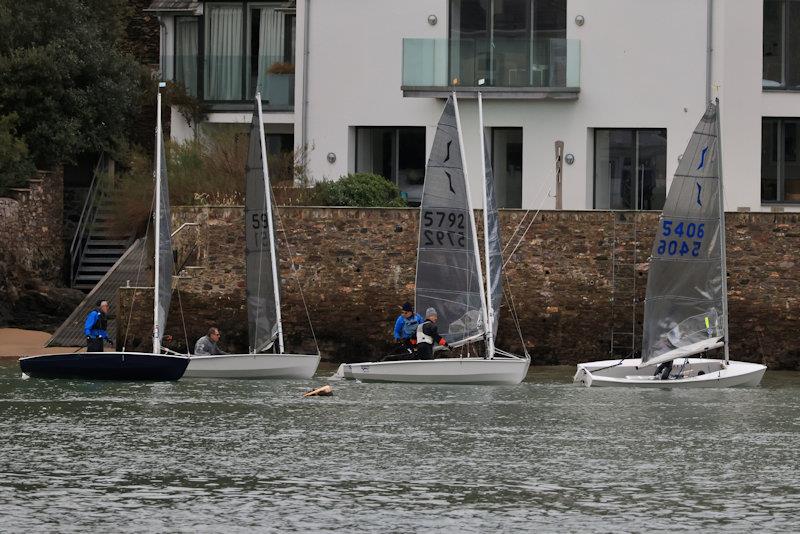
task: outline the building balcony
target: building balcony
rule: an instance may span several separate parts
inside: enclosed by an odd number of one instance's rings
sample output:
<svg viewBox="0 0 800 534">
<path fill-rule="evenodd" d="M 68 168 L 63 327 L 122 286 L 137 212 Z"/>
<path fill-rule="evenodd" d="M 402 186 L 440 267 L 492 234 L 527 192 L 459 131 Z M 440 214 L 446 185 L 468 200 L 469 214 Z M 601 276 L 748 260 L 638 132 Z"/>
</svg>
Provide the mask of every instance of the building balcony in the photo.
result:
<svg viewBox="0 0 800 534">
<path fill-rule="evenodd" d="M 261 93 L 263 110 L 267 112 L 294 112 L 294 97 L 295 81 L 294 64 L 286 61 L 284 57 L 220 55 L 190 55 L 167 58 L 168 64 L 167 73 L 170 80 L 182 83 L 190 95 L 197 97 L 209 107 L 211 111 L 251 111 L 253 98 L 259 89 Z"/>
<path fill-rule="evenodd" d="M 407 38 L 403 40 L 402 77 L 402 90 L 405 97 L 446 97 L 449 92 L 476 93 L 479 89 L 485 98 L 510 99 L 528 99 L 577 100 L 580 89 L 580 41 L 574 39 L 552 38 L 506 39 L 501 38 L 485 39 L 429 39 Z"/>
</svg>

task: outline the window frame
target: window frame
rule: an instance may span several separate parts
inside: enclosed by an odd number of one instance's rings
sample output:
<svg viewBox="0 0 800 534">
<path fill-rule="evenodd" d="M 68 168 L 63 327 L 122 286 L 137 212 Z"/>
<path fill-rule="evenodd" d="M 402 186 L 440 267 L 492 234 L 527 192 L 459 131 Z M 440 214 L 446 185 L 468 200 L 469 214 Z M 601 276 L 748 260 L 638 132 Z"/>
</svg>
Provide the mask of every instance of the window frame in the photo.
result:
<svg viewBox="0 0 800 534">
<path fill-rule="evenodd" d="M 795 3 L 800 7 L 800 0 L 771 0 L 780 5 L 781 18 L 780 39 L 781 59 L 780 63 L 781 75 L 780 85 L 774 86 L 770 86 L 764 85 L 765 77 L 764 79 L 763 52 L 763 42 L 764 22 L 762 17 L 762 92 L 800 92 L 800 83 L 791 87 L 787 85 L 787 56 L 786 51 L 787 29 L 787 10 L 789 3 Z M 800 63 L 798 63 L 798 76 L 800 76 Z M 767 5 L 765 0 L 763 5 Z"/>
<path fill-rule="evenodd" d="M 178 77 L 177 64 L 178 23 L 179 19 L 186 19 L 193 20 L 197 26 L 197 37 L 195 58 L 196 66 L 196 79 L 194 80 L 196 93 L 193 97 L 197 98 L 201 98 L 203 77 L 202 79 L 203 72 L 201 67 L 204 62 L 200 59 L 205 57 L 201 50 L 201 43 L 203 40 L 201 37 L 204 20 L 201 24 L 201 17 L 194 15 L 177 15 L 173 16 L 172 47 L 173 52 L 172 57 L 172 74 L 171 79 L 176 82 Z"/>
<path fill-rule="evenodd" d="M 218 0 L 211 2 L 205 2 L 203 13 L 198 19 L 198 93 L 197 98 L 204 103 L 213 106 L 238 106 L 251 100 L 247 95 L 249 91 L 249 82 L 248 75 L 251 52 L 250 48 L 251 28 L 251 9 L 261 7 L 281 6 L 285 3 L 279 0 L 243 1 L 231 1 Z M 237 100 L 210 100 L 206 98 L 205 93 L 206 36 L 208 23 L 207 18 L 208 8 L 219 7 L 230 7 L 232 6 L 240 6 L 242 10 L 242 53 L 241 57 L 242 77 L 242 89 L 241 98 Z M 296 9 L 285 8 L 285 15 L 291 14 L 296 17 Z M 285 109 L 272 110 L 267 107 L 263 112 L 287 112 Z M 291 36 L 295 41 L 296 47 L 296 34 Z"/>
<path fill-rule="evenodd" d="M 633 133 L 634 149 L 634 154 L 638 164 L 639 153 L 638 142 L 638 132 L 664 132 L 665 140 L 665 156 L 669 156 L 667 150 L 669 137 L 668 128 L 664 127 L 592 127 L 592 210 L 615 211 L 662 211 L 662 209 L 650 210 L 642 209 L 638 207 L 638 198 L 634 197 L 635 205 L 634 209 L 615 209 L 610 204 L 608 208 L 597 208 L 597 133 L 600 131 L 629 131 Z M 669 193 L 669 177 L 665 160 L 665 185 L 666 187 L 664 203 Z"/>
<path fill-rule="evenodd" d="M 800 200 L 785 200 L 786 194 L 786 177 L 785 166 L 786 142 L 784 134 L 784 126 L 787 121 L 797 122 L 800 127 L 800 117 L 790 117 L 782 116 L 778 117 L 770 116 L 762 116 L 762 132 L 765 121 L 774 121 L 777 125 L 777 130 L 776 163 L 776 200 L 767 200 L 763 198 L 763 175 L 760 170 L 760 199 L 761 205 L 772 206 L 796 206 L 800 205 Z M 760 164 L 763 170 L 763 158 Z M 763 146 L 762 148 L 762 157 L 763 155 Z"/>
</svg>

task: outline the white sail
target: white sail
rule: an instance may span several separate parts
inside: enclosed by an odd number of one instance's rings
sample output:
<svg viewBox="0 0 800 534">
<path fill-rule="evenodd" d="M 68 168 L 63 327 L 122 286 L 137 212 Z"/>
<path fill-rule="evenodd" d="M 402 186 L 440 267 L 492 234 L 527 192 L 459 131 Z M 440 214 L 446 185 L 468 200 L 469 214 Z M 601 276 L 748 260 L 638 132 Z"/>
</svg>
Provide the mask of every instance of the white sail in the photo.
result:
<svg viewBox="0 0 800 534">
<path fill-rule="evenodd" d="M 155 198 L 154 217 L 155 233 L 154 316 L 153 339 L 153 353 L 160 354 L 161 344 L 168 315 L 172 291 L 171 284 L 174 265 L 173 253 L 171 241 L 171 219 L 167 170 L 161 121 L 161 95 L 159 91 L 157 99 L 157 110 L 155 174 Z"/>
<path fill-rule="evenodd" d="M 280 327 L 280 292 L 277 274 L 277 254 L 274 237 L 274 228 L 263 125 L 261 110 L 260 94 L 256 94 L 251 126 L 248 157 L 246 167 L 245 225 L 246 231 L 246 290 L 247 298 L 249 343 L 252 352 L 261 352 L 269 348 L 277 338 L 279 344 L 279 352 L 283 352 L 282 333 Z"/>
<path fill-rule="evenodd" d="M 420 229 L 417 260 L 416 308 L 422 315 L 428 307 L 436 308 L 439 320 L 439 331 L 452 347 L 480 337 L 485 331 L 485 313 L 483 287 L 474 221 L 464 169 L 462 144 L 459 129 L 456 104 L 452 95 L 448 100 L 439 121 L 426 171 L 420 214 Z"/>
<path fill-rule="evenodd" d="M 682 157 L 669 190 L 654 242 L 650 261 L 644 315 L 644 331 L 642 351 L 642 364 L 650 365 L 673 359 L 677 349 L 684 347 L 714 345 L 726 335 L 726 299 L 723 268 L 724 251 L 723 246 L 724 219 L 721 209 L 721 196 L 718 105 L 710 103 L 694 132 Z"/>
<path fill-rule="evenodd" d="M 484 211 L 484 232 L 486 261 L 487 303 L 490 332 L 492 336 L 492 344 L 497 335 L 497 330 L 499 319 L 499 311 L 502 300 L 502 260 L 500 236 L 500 227 L 491 157 L 489 147 L 484 134 L 482 95 L 478 92 L 479 118 L 479 132 L 483 153 L 482 159 L 483 169 Z"/>
</svg>

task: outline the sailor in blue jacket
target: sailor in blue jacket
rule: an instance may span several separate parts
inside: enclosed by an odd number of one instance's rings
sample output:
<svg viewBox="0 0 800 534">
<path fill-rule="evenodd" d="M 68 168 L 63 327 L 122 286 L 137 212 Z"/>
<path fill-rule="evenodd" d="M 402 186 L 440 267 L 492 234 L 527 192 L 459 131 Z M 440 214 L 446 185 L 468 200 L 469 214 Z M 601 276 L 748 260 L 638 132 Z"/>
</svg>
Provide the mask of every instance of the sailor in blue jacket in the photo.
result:
<svg viewBox="0 0 800 534">
<path fill-rule="evenodd" d="M 405 302 L 401 308 L 401 313 L 396 320 L 393 333 L 395 342 L 401 345 L 405 351 L 411 352 L 416 341 L 416 336 L 417 326 L 423 322 L 423 318 L 418 314 L 414 313 L 413 307 L 410 302 Z"/>
<path fill-rule="evenodd" d="M 88 314 L 84 326 L 84 331 L 87 341 L 87 352 L 104 352 L 103 342 L 111 343 L 107 330 L 107 315 L 109 308 L 108 301 L 102 300 L 97 302 L 97 307 Z"/>
</svg>

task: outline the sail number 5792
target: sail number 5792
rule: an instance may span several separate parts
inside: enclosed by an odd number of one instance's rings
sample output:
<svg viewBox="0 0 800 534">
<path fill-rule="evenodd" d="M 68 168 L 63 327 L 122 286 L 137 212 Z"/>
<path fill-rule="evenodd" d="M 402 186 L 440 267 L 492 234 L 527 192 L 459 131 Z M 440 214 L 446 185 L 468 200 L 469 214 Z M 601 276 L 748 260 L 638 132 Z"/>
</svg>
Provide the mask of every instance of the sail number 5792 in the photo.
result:
<svg viewBox="0 0 800 534">
<path fill-rule="evenodd" d="M 694 257 L 698 257 L 702 246 L 702 241 L 705 234 L 705 227 L 704 223 L 685 223 L 682 221 L 675 224 L 673 220 L 662 219 L 662 237 L 672 239 L 659 239 L 656 251 L 658 255 L 679 256 L 683 256 L 690 254 Z"/>
<path fill-rule="evenodd" d="M 423 246 L 435 246 L 453 248 L 464 248 L 466 245 L 465 228 L 465 214 L 461 213 L 438 210 L 425 210 L 422 215 L 422 242 Z"/>
</svg>

